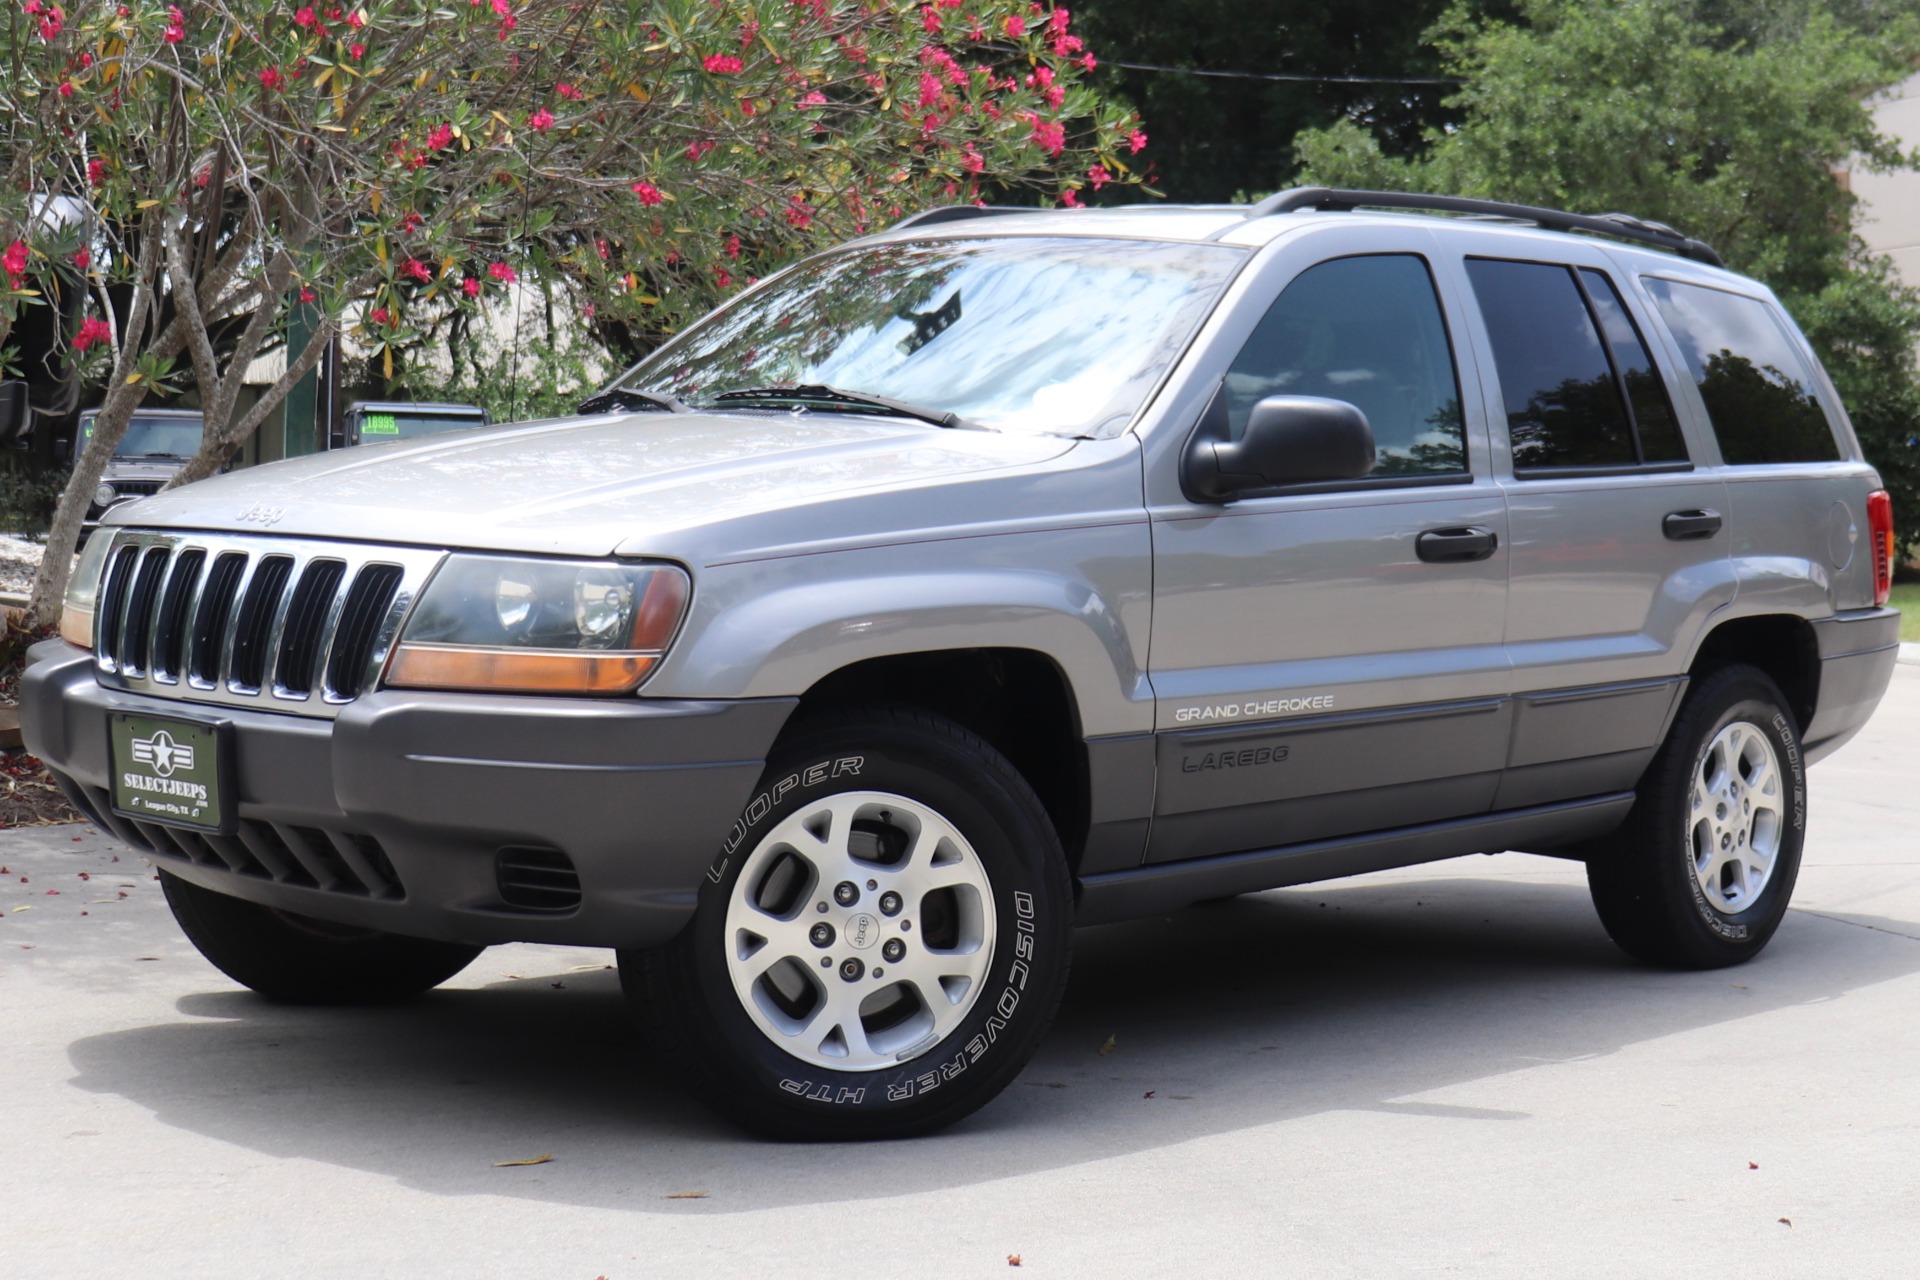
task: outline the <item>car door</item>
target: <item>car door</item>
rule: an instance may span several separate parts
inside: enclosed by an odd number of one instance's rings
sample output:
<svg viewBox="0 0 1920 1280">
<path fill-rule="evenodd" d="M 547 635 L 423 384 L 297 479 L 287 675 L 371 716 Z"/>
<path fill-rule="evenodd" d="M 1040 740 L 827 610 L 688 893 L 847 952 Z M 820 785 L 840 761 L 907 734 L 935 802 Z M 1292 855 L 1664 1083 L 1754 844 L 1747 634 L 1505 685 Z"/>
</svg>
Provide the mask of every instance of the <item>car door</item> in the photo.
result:
<svg viewBox="0 0 1920 1280">
<path fill-rule="evenodd" d="M 1485 812 L 1493 799 L 1508 743 L 1507 663 L 1502 649 L 1507 567 L 1505 503 L 1491 471 L 1476 383 L 1459 375 L 1458 299 L 1433 270 L 1434 239 L 1424 228 L 1384 226 L 1307 232 L 1275 252 L 1239 296 L 1187 392 L 1206 407 L 1197 424 L 1167 421 L 1146 452 L 1155 569 L 1150 671 L 1156 699 L 1157 792 L 1147 858 L 1151 863 L 1280 846 Z M 1181 457 L 1193 431 L 1234 439 L 1255 401 L 1276 394 L 1324 396 L 1349 402 L 1366 412 L 1379 448 L 1374 474 L 1356 481 L 1282 486 L 1218 504 L 1192 500 L 1180 488 Z"/>
<path fill-rule="evenodd" d="M 1691 650 L 1709 615 L 1732 599 L 1724 485 L 1712 471 L 1696 471 L 1691 448 L 1630 288 L 1599 247 L 1572 241 L 1554 260 L 1535 260 L 1489 238 L 1484 250 L 1470 249 L 1461 264 L 1476 306 L 1476 334 L 1485 344 L 1488 399 L 1503 407 L 1493 424 L 1499 483 L 1506 493 L 1510 535 L 1506 644 L 1514 669 L 1514 725 L 1509 767 L 1494 805 L 1503 810 L 1626 790 L 1634 785 L 1656 747 L 1681 690 Z"/>
</svg>

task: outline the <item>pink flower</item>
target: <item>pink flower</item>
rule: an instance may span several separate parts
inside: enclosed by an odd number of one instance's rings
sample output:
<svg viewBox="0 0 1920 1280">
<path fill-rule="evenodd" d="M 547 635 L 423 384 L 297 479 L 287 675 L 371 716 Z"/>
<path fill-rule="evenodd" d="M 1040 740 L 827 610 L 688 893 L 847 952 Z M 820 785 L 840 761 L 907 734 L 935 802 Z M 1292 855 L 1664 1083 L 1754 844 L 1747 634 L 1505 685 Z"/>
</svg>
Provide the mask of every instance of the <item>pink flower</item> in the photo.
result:
<svg viewBox="0 0 1920 1280">
<path fill-rule="evenodd" d="M 961 161 L 963 171 L 970 173 L 981 173 L 984 168 L 984 159 L 974 148 L 972 143 L 968 143 L 962 150 Z"/>
<path fill-rule="evenodd" d="M 1128 139 L 1130 153 L 1137 153 L 1148 144 L 1148 137 L 1143 131 L 1136 129 L 1129 134 Z"/>
<path fill-rule="evenodd" d="M 1100 190 L 1104 185 L 1113 180 L 1113 175 L 1101 165 L 1094 165 L 1087 170 L 1089 180 L 1096 191 Z"/>
<path fill-rule="evenodd" d="M 296 26 L 303 28 L 314 28 L 319 21 L 312 7 L 302 7 L 297 9 L 293 17 L 293 21 Z"/>
<path fill-rule="evenodd" d="M 369 317 L 376 326 L 389 326 L 392 322 L 391 314 L 386 307 L 374 308 Z"/>
<path fill-rule="evenodd" d="M 1079 65 L 1086 71 L 1093 71 L 1099 64 L 1097 59 L 1093 54 L 1088 53 L 1080 60 Z"/>
<path fill-rule="evenodd" d="M 414 211 L 409 211 L 402 218 L 398 227 L 403 234 L 409 234 L 419 228 L 423 223 L 423 217 Z"/>
<path fill-rule="evenodd" d="M 744 65 L 739 57 L 728 54 L 712 54 L 704 57 L 703 64 L 705 71 L 717 74 L 730 74 L 740 72 Z"/>
<path fill-rule="evenodd" d="M 576 100 L 583 100 L 585 96 L 584 92 L 568 82 L 559 82 L 555 88 L 555 93 L 563 99 Z"/>
<path fill-rule="evenodd" d="M 921 11 L 922 25 L 924 30 L 931 34 L 936 34 L 941 30 L 942 22 L 938 9 L 930 5 L 925 5 Z"/>
<path fill-rule="evenodd" d="M 716 285 L 722 289 L 730 288 L 734 282 L 730 273 L 724 268 L 718 268 L 715 272 Z"/>
<path fill-rule="evenodd" d="M 102 318 L 90 317 L 83 321 L 72 341 L 73 349 L 77 352 L 84 352 L 96 343 L 110 342 L 113 335 L 109 326 Z"/>
<path fill-rule="evenodd" d="M 1058 156 L 1064 149 L 1064 128 L 1060 123 L 1043 121 L 1037 118 L 1032 119 L 1030 140 L 1049 156 Z"/>
<path fill-rule="evenodd" d="M 89 161 L 87 168 L 88 179 L 91 186 L 98 187 L 105 183 L 107 175 L 107 167 L 104 160 L 97 158 Z"/>
<path fill-rule="evenodd" d="M 828 100 L 823 93 L 815 89 L 800 97 L 798 105 L 802 107 L 825 106 Z"/>
<path fill-rule="evenodd" d="M 686 154 L 689 160 L 697 162 L 707 153 L 716 148 L 717 144 L 710 140 L 697 140 L 686 147 Z"/>
<path fill-rule="evenodd" d="M 1006 18 L 1003 25 L 1006 35 L 1010 38 L 1022 38 L 1026 33 L 1026 25 L 1024 19 L 1016 15 Z"/>
<path fill-rule="evenodd" d="M 931 106 L 938 102 L 943 91 L 941 79 L 929 72 L 922 72 L 919 88 L 919 106 L 923 108 Z"/>
<path fill-rule="evenodd" d="M 759 21 L 751 19 L 741 25 L 740 32 L 740 44 L 743 51 L 750 47 L 759 34 L 760 26 Z"/>
<path fill-rule="evenodd" d="M 58 87 L 58 94 L 63 98 L 72 98 L 74 91 L 74 86 L 70 80 L 62 82 Z"/>
<path fill-rule="evenodd" d="M 90 267 L 91 259 L 90 250 L 83 246 L 73 254 L 72 259 L 75 267 L 84 272 Z"/>
<path fill-rule="evenodd" d="M 185 24 L 183 11 L 175 5 L 168 8 L 169 23 L 163 34 L 163 41 L 169 44 L 179 44 L 185 39 Z"/>
<path fill-rule="evenodd" d="M 432 150 L 438 150 L 443 149 L 450 145 L 453 139 L 453 132 L 449 123 L 441 123 L 431 130 L 426 141 L 427 147 Z"/>
<path fill-rule="evenodd" d="M 1063 207 L 1072 208 L 1082 207 L 1076 191 L 1072 188 L 1066 188 L 1061 192 L 1060 203 Z"/>
<path fill-rule="evenodd" d="M 360 11 L 357 10 L 347 15 L 346 20 L 348 26 L 353 29 L 357 30 L 363 28 L 366 24 L 366 20 Z"/>
<path fill-rule="evenodd" d="M 812 223 L 812 211 L 803 200 L 795 199 L 790 201 L 785 214 L 787 221 L 795 228 L 799 230 L 806 230 Z"/>
<path fill-rule="evenodd" d="M 402 264 L 401 274 L 423 284 L 432 280 L 432 274 L 430 267 L 423 261 L 413 258 L 409 258 Z"/>
<path fill-rule="evenodd" d="M 505 284 L 513 284 L 517 282 L 517 274 L 511 266 L 504 262 L 496 261 L 488 266 L 488 274 L 495 280 Z"/>
<path fill-rule="evenodd" d="M 23 7 L 24 12 L 31 16 L 40 16 L 44 11 L 44 7 L 39 0 L 25 0 Z"/>
<path fill-rule="evenodd" d="M 356 42 L 349 45 L 349 53 L 351 58 L 357 61 L 363 59 L 367 51 L 367 45 Z"/>
<path fill-rule="evenodd" d="M 511 6 L 508 0 L 491 0 L 492 11 L 497 15 L 502 17 L 511 16 Z"/>
<path fill-rule="evenodd" d="M 651 207 L 661 204 L 664 198 L 662 192 L 650 182 L 642 181 L 633 184 L 631 189 L 643 206 Z"/>
<path fill-rule="evenodd" d="M 259 80 L 263 87 L 270 91 L 277 91 L 285 85 L 285 77 L 277 66 L 271 66 L 259 72 Z"/>
<path fill-rule="evenodd" d="M 466 276 L 462 281 L 461 287 L 465 296 L 470 299 L 477 298 L 481 292 L 482 284 L 478 278 L 471 276 Z"/>
<path fill-rule="evenodd" d="M 1066 34 L 1070 21 L 1070 11 L 1064 8 L 1057 8 L 1050 13 L 1048 25 L 1050 32 L 1056 36 Z"/>
<path fill-rule="evenodd" d="M 537 132 L 543 132 L 549 130 L 553 127 L 555 119 L 551 111 L 543 106 L 531 113 L 528 118 L 528 127 Z"/>
<path fill-rule="evenodd" d="M 21 279 L 25 274 L 29 260 L 29 249 L 24 241 L 16 239 L 0 256 L 0 270 L 4 270 L 9 279 L 10 286 L 17 287 Z"/>
<path fill-rule="evenodd" d="M 729 234 L 723 243 L 723 248 L 728 258 L 737 260 L 741 254 L 742 246 L 741 240 L 737 234 Z"/>
<path fill-rule="evenodd" d="M 39 32 L 43 39 L 50 42 L 59 36 L 64 27 L 64 13 L 58 5 L 48 6 L 39 25 Z"/>
<path fill-rule="evenodd" d="M 1066 93 L 1065 86 L 1056 84 L 1049 87 L 1045 92 L 1044 97 L 1050 109 L 1058 110 L 1063 104 Z"/>
<path fill-rule="evenodd" d="M 317 300 L 317 294 L 312 288 L 304 286 L 298 292 L 298 300 L 302 303 L 311 303 Z"/>
</svg>

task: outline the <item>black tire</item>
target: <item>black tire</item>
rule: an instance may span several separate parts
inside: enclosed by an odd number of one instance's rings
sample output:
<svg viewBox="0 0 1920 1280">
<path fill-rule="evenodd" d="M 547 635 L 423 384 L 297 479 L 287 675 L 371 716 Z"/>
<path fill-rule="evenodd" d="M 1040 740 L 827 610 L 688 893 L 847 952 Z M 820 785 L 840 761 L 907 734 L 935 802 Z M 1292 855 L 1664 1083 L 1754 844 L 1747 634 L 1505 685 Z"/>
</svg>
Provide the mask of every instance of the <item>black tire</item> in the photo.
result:
<svg viewBox="0 0 1920 1280">
<path fill-rule="evenodd" d="M 694 1094 L 720 1115 L 756 1133 L 783 1140 L 841 1140 L 906 1137 L 950 1125 L 996 1097 L 1022 1069 L 1052 1021 L 1067 980 L 1072 934 L 1072 891 L 1058 836 L 1032 788 L 1003 756 L 976 736 L 940 717 L 904 707 L 846 709 L 795 727 L 776 746 L 755 796 L 702 884 L 695 918 L 670 944 L 649 952 L 621 951 L 620 977 L 650 1040 Z M 908 1048 L 908 1059 L 859 1071 L 836 1070 L 790 1053 L 755 1023 L 729 975 L 727 914 L 737 883 L 769 832 L 796 812 L 854 792 L 879 792 L 904 797 L 935 812 L 970 844 L 986 877 L 995 916 L 991 954 L 972 1004 L 960 1021 L 931 1046 Z M 823 882 L 796 897 L 794 920 L 827 901 Z M 848 949 L 855 918 L 834 914 L 848 934 L 833 945 Z M 813 997 L 824 1000 L 839 971 L 830 968 Z M 932 933 L 930 911 L 921 932 Z M 912 903 L 899 918 L 911 922 Z M 828 949 L 829 962 L 846 963 Z"/>
<path fill-rule="evenodd" d="M 388 1003 L 413 997 L 446 981 L 470 964 L 484 947 L 427 940 L 326 922 L 256 904 L 203 888 L 162 870 L 159 874 L 166 900 L 187 938 L 207 960 L 233 980 L 276 1002 L 315 1005 L 358 1005 Z"/>
<path fill-rule="evenodd" d="M 1635 805 L 1621 829 L 1594 850 L 1587 863 L 1591 896 L 1607 932 L 1622 949 L 1645 962 L 1677 968 L 1708 969 L 1743 963 L 1764 948 L 1785 916 L 1797 876 L 1805 834 L 1806 782 L 1795 722 L 1779 689 L 1763 671 L 1751 666 L 1734 664 L 1701 677 L 1689 691 L 1667 737 L 1643 777 Z M 1707 762 L 1707 751 L 1724 729 L 1743 722 L 1756 728 L 1771 746 L 1779 776 L 1777 842 L 1770 877 L 1741 909 L 1729 912 L 1711 901 L 1695 874 L 1695 829 L 1699 822 L 1691 807 L 1692 782 Z"/>
</svg>

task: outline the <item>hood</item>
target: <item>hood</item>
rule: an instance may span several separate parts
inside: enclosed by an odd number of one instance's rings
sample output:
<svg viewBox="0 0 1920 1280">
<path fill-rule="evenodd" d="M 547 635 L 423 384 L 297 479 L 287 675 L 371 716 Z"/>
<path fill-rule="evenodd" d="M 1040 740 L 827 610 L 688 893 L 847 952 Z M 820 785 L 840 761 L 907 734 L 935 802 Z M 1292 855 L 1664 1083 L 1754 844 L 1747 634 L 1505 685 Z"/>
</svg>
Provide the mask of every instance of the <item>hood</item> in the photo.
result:
<svg viewBox="0 0 1920 1280">
<path fill-rule="evenodd" d="M 109 523 L 296 535 L 553 554 L 599 555 L 676 530 L 880 488 L 908 488 L 981 472 L 1045 462 L 1073 448 L 1072 439 L 939 429 L 916 422 L 810 413 L 628 414 L 496 427 L 351 448 L 260 466 L 209 479 L 115 510 Z"/>
</svg>

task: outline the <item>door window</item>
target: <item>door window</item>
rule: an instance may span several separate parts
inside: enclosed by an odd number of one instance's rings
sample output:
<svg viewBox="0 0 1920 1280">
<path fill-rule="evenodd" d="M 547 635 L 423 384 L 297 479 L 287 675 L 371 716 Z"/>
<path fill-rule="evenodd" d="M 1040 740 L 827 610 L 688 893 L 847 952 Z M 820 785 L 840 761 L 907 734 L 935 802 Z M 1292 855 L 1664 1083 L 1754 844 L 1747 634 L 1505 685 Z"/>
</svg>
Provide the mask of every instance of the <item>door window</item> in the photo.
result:
<svg viewBox="0 0 1920 1280">
<path fill-rule="evenodd" d="M 1590 309 L 1586 291 L 1572 269 L 1554 264 L 1470 258 L 1466 265 L 1487 328 L 1507 415 L 1511 452 L 1516 473 L 1538 469 L 1630 466 L 1651 459 L 1643 457 L 1609 341 L 1604 341 L 1595 316 L 1613 308 L 1625 329 L 1608 335 L 1615 342 L 1636 348 L 1639 340 L 1611 291 Z M 1652 371 L 1643 349 L 1633 353 L 1641 368 Z"/>
<path fill-rule="evenodd" d="M 1599 271 L 1583 267 L 1578 274 L 1606 340 L 1627 401 L 1642 450 L 1642 460 L 1649 463 L 1687 461 L 1687 454 L 1664 383 L 1641 336 L 1608 276 Z"/>
<path fill-rule="evenodd" d="M 1450 343 L 1431 276 L 1423 259 L 1409 253 L 1342 258 L 1318 264 L 1299 275 L 1275 301 L 1236 358 L 1225 380 L 1231 438 L 1241 438 L 1254 404 L 1271 395 L 1308 395 L 1343 400 L 1361 409 L 1372 429 L 1377 449 L 1375 478 L 1466 472 L 1466 456 L 1459 394 Z"/>
<path fill-rule="evenodd" d="M 1677 342 L 1700 391 L 1726 463 L 1733 465 L 1838 460 L 1840 451 L 1816 395 L 1810 370 L 1771 307 L 1766 302 L 1712 288 L 1649 277 L 1643 281 Z"/>
</svg>

